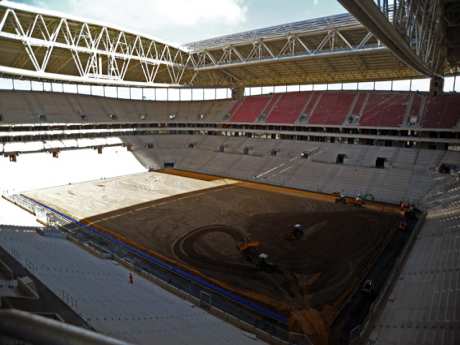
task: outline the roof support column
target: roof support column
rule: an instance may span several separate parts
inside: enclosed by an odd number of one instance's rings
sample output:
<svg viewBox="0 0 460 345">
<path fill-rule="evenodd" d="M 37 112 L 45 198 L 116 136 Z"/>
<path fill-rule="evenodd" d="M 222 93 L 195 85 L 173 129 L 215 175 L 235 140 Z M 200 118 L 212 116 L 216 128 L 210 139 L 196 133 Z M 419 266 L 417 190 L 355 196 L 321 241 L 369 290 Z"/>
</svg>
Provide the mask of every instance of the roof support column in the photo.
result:
<svg viewBox="0 0 460 345">
<path fill-rule="evenodd" d="M 444 83 L 444 78 L 438 77 L 434 76 L 436 77 L 432 77 L 430 83 L 430 95 L 433 96 L 437 96 L 443 93 Z"/>
<path fill-rule="evenodd" d="M 241 100 L 244 96 L 244 92 L 245 88 L 241 86 L 236 87 L 232 88 L 232 99 L 235 100 Z"/>
</svg>

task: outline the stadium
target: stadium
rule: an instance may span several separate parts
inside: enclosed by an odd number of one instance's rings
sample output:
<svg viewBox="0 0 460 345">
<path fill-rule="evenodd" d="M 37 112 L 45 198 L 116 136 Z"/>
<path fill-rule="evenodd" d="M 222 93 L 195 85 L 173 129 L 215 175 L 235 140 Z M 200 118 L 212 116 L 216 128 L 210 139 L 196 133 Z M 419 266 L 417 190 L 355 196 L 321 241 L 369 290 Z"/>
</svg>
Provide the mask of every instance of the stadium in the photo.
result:
<svg viewBox="0 0 460 345">
<path fill-rule="evenodd" d="M 10 1 L 0 1 L 0 186 L 3 190 L 0 205 L 0 344 L 148 345 L 211 344 L 335 345 L 350 344 L 460 344 L 460 97 L 458 93 L 460 2 L 453 0 L 338 0 L 345 12 L 177 45 L 137 32 L 123 29 L 120 23 L 104 23 Z"/>
</svg>

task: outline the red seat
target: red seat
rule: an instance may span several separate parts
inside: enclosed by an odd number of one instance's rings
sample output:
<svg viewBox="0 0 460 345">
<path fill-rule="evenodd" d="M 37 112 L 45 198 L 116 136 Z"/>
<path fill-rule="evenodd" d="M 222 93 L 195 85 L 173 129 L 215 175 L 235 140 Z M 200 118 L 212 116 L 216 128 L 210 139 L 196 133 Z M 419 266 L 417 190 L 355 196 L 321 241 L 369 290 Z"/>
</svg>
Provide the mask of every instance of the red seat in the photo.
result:
<svg viewBox="0 0 460 345">
<path fill-rule="evenodd" d="M 325 92 L 321 94 L 321 99 L 311 115 L 309 121 L 310 124 L 339 125 L 343 124 L 344 121 L 349 112 L 356 93 L 348 92 Z"/>
<path fill-rule="evenodd" d="M 426 110 L 422 120 L 422 126 L 425 128 L 450 128 L 455 127 L 460 119 L 460 95 L 441 95 L 443 96 L 432 97 L 427 100 Z"/>
<path fill-rule="evenodd" d="M 268 103 L 271 99 L 271 96 L 253 96 L 251 97 L 247 97 L 243 99 L 241 104 L 233 109 L 231 118 L 231 122 L 255 122 L 258 117 L 266 107 Z"/>
<path fill-rule="evenodd" d="M 375 93 L 369 93 L 369 96 L 359 123 L 361 126 L 390 127 L 398 127 L 402 125 L 407 108 L 410 95 L 408 94 Z"/>
<path fill-rule="evenodd" d="M 295 123 L 303 109 L 306 103 L 308 94 L 306 93 L 287 93 L 281 95 L 279 100 L 273 108 L 269 114 L 266 120 L 267 123 L 283 123 L 290 124 Z"/>
</svg>

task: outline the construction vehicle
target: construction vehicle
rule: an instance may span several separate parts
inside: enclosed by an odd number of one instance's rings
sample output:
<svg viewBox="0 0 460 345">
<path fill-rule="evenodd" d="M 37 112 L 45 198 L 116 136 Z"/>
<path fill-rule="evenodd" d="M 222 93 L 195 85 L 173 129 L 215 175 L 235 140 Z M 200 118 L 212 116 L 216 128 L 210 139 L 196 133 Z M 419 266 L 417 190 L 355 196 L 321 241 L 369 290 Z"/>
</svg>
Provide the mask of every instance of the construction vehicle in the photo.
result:
<svg viewBox="0 0 460 345">
<path fill-rule="evenodd" d="M 406 203 L 402 201 L 400 203 L 400 214 L 403 216 L 410 210 L 411 206 L 409 203 Z"/>
<path fill-rule="evenodd" d="M 353 206 L 362 207 L 364 205 L 364 201 L 362 200 L 360 196 L 358 196 L 354 198 L 347 198 L 347 202 L 346 203 Z"/>
<path fill-rule="evenodd" d="M 260 253 L 257 257 L 256 263 L 256 267 L 262 271 L 270 273 L 277 271 L 277 268 L 274 263 L 269 260 L 269 258 L 268 254 L 264 253 Z"/>
<path fill-rule="evenodd" d="M 271 273 L 277 270 L 276 266 L 269 260 L 269 256 L 265 253 L 261 253 L 259 250 L 260 242 L 258 241 L 245 241 L 239 244 L 238 248 L 243 257 L 249 262 L 253 263 L 258 269 L 262 271 Z"/>
<path fill-rule="evenodd" d="M 365 281 L 361 289 L 362 292 L 368 295 L 373 295 L 375 291 L 375 288 L 373 280 L 369 279 Z"/>
<path fill-rule="evenodd" d="M 400 222 L 398 228 L 401 231 L 406 231 L 408 228 L 408 223 L 406 219 L 404 217 Z"/>
<path fill-rule="evenodd" d="M 331 195 L 335 196 L 335 203 L 341 203 L 346 204 L 346 198 L 343 193 L 336 192 Z"/>
<path fill-rule="evenodd" d="M 305 230 L 304 226 L 301 224 L 295 224 L 287 236 L 288 241 L 289 240 L 299 240 L 303 238 Z"/>
<path fill-rule="evenodd" d="M 258 248 L 260 246 L 260 242 L 258 241 L 245 241 L 241 243 L 240 243 L 238 247 L 238 248 L 240 252 L 247 261 L 252 262 L 253 262 L 255 257 L 257 257 L 258 253 L 259 253 Z"/>
<path fill-rule="evenodd" d="M 341 193 L 333 193 L 332 195 L 336 196 L 335 197 L 335 203 L 341 203 L 353 206 L 357 206 L 360 207 L 364 205 L 364 202 L 360 195 L 359 195 L 355 197 L 348 197 Z"/>
</svg>

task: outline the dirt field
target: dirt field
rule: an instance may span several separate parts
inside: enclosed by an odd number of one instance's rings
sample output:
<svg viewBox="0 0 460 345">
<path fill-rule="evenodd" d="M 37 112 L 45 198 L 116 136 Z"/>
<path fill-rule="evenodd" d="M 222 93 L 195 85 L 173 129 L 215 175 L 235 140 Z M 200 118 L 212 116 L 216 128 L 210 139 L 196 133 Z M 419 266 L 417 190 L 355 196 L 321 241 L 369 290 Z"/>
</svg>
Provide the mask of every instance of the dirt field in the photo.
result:
<svg viewBox="0 0 460 345">
<path fill-rule="evenodd" d="M 121 235 L 140 247 L 201 274 L 225 287 L 289 314 L 293 311 L 304 310 L 314 310 L 325 326 L 329 326 L 350 293 L 362 280 L 369 268 L 397 227 L 399 220 L 398 215 L 377 213 L 371 210 L 309 199 L 297 193 L 241 183 L 236 183 L 162 199 L 88 218 L 84 221 L 102 230 Z M 260 241 L 259 251 L 267 254 L 276 267 L 275 272 L 264 272 L 243 257 L 237 247 L 243 240 Z M 301 240 L 292 240 L 287 238 L 293 226 L 298 223 L 305 226 L 305 234 Z"/>
</svg>

